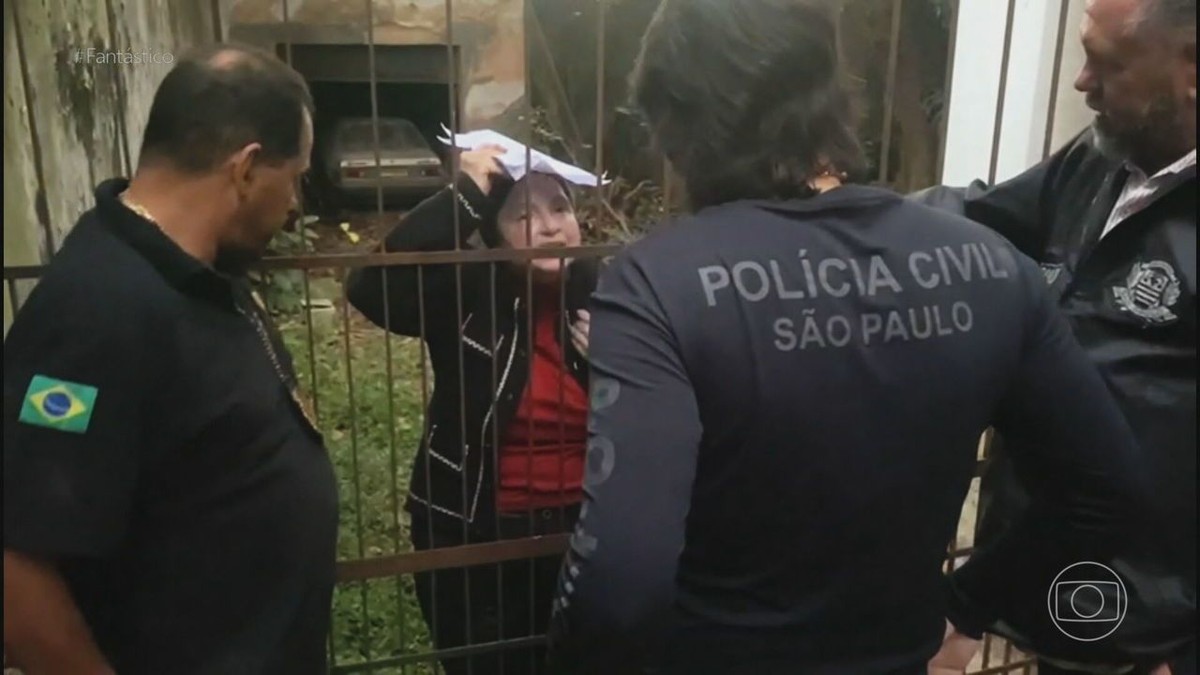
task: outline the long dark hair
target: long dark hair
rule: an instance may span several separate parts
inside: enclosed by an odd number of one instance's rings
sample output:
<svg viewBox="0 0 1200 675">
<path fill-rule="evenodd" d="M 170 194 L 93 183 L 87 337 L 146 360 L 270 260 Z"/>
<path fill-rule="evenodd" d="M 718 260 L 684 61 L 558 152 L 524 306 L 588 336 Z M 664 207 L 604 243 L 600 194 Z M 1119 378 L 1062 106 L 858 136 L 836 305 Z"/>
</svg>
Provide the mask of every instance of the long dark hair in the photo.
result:
<svg viewBox="0 0 1200 675">
<path fill-rule="evenodd" d="M 795 199 L 815 194 L 808 181 L 826 172 L 853 178 L 865 171 L 865 156 L 856 134 L 850 97 L 841 77 L 836 12 L 828 0 L 664 0 L 645 36 L 632 79 L 633 103 L 643 114 L 658 147 L 684 179 L 692 206 L 698 208 L 741 199 Z"/>
</svg>

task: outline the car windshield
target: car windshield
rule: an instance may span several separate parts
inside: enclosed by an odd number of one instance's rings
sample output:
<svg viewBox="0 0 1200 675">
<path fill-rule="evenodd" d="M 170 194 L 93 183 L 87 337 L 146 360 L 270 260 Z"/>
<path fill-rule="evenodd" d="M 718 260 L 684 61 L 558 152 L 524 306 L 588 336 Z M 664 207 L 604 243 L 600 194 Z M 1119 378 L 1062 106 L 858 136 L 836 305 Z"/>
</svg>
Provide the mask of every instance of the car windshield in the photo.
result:
<svg viewBox="0 0 1200 675">
<path fill-rule="evenodd" d="M 379 149 L 413 149 L 426 147 L 426 143 L 414 125 L 406 120 L 379 120 Z M 375 138 L 371 119 L 364 119 L 344 124 L 338 134 L 339 144 L 348 149 L 368 149 L 373 147 Z"/>
</svg>

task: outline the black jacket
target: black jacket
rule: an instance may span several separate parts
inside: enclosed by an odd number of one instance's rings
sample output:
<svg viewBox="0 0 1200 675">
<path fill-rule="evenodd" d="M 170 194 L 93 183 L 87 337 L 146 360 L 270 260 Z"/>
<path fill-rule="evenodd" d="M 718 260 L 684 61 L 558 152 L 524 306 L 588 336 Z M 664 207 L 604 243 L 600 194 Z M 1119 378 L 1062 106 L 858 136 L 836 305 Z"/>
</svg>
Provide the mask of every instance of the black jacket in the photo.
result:
<svg viewBox="0 0 1200 675">
<path fill-rule="evenodd" d="M 375 324 L 401 335 L 424 339 L 435 378 L 421 447 L 414 464 L 407 507 L 413 514 L 431 513 L 435 523 L 461 528 L 465 519 L 472 527 L 473 538 L 488 539 L 494 536 L 495 484 L 494 455 L 525 390 L 529 371 L 529 300 L 525 276 L 513 273 L 505 263 L 464 263 L 367 267 L 350 274 L 346 288 L 349 302 Z M 385 251 L 452 251 L 458 246 L 467 251 L 470 236 L 499 209 L 469 178 L 459 177 L 456 194 L 449 186 L 420 204 L 385 238 Z M 569 265 L 565 282 L 564 327 L 575 320 L 595 286 L 598 261 L 578 260 Z M 587 390 L 587 361 L 567 338 L 563 342 L 566 370 Z M 462 310 L 460 315 L 455 297 L 461 290 Z M 555 331 L 559 339 L 570 333 Z"/>
<path fill-rule="evenodd" d="M 584 509 L 572 540 L 550 633 L 553 659 L 564 672 L 626 673 L 626 666 L 661 660 L 664 674 L 808 675 L 918 672 L 940 646 L 944 624 L 941 565 L 974 471 L 979 436 L 989 424 L 1058 440 L 1053 451 L 1022 455 L 1020 467 L 1056 477 L 1036 490 L 1038 510 L 998 546 L 972 559 L 967 591 L 995 603 L 1039 559 L 1110 553 L 1145 497 L 1133 436 L 1045 289 L 1037 265 L 984 227 L 873 188 L 846 186 L 811 199 L 781 202 L 737 202 L 703 210 L 630 246 L 605 270 L 592 303 L 591 354 L 593 394 Z M 990 617 L 981 612 L 965 618 L 987 626 Z"/>
<path fill-rule="evenodd" d="M 959 212 L 998 231 L 1040 264 L 1053 294 L 1079 340 L 1109 386 L 1137 436 L 1155 488 L 1158 514 L 1150 532 L 1157 540 L 1132 543 L 1125 554 L 1107 562 L 1125 579 L 1130 605 L 1120 628 L 1109 638 L 1088 647 L 1095 659 L 1130 661 L 1160 659 L 1194 636 L 1196 601 L 1196 167 L 1177 176 L 1175 184 L 1146 208 L 1099 239 L 1129 173 L 1122 163 L 1106 158 L 1096 149 L 1090 132 L 1086 132 L 1031 170 L 990 189 L 978 181 L 968 189 L 934 188 L 913 197 L 933 205 Z M 980 544 L 990 543 L 1028 503 L 1007 460 L 1011 454 L 1036 449 L 1009 437 L 1003 440 L 983 480 Z M 1074 654 L 1080 645 L 1065 643 L 1058 631 L 1038 631 L 1016 610 L 998 630 L 1046 655 Z M 1013 601 L 1043 607 L 1044 597 Z"/>
</svg>

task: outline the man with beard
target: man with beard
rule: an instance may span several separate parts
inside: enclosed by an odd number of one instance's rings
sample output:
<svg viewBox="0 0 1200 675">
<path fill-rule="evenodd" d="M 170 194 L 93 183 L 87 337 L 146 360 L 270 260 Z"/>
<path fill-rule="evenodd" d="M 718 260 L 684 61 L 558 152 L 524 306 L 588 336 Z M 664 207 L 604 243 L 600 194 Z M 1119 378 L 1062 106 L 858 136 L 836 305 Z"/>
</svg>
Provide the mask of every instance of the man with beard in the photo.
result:
<svg viewBox="0 0 1200 675">
<path fill-rule="evenodd" d="M 161 83 L 151 107 L 135 177 L 100 183 L 94 208 L 82 215 L 13 324 L 4 349 L 4 644 L 9 657 L 25 674 L 312 674 L 326 672 L 325 644 L 334 576 L 337 512 L 336 484 L 323 442 L 298 394 L 296 376 L 282 341 L 245 282 L 244 272 L 296 211 L 298 180 L 307 169 L 312 145 L 311 98 L 301 77 L 269 53 L 221 45 L 183 59 Z"/>
<path fill-rule="evenodd" d="M 1157 521 L 1145 542 L 1129 542 L 1126 553 L 1104 563 L 1112 572 L 1099 574 L 1108 582 L 1086 608 L 1071 605 L 1072 598 L 1055 595 L 1073 587 L 1033 588 L 1009 594 L 1007 606 L 986 608 L 1000 621 L 990 626 L 958 627 L 976 635 L 987 627 L 1040 656 L 1040 673 L 1195 673 L 1196 525 L 1196 0 L 1089 0 L 1081 34 L 1087 60 L 1075 84 L 1097 115 L 1093 125 L 1045 162 L 990 190 L 978 182 L 965 191 L 937 187 L 914 197 L 964 214 L 997 230 L 1040 263 L 1053 294 L 1138 435 L 1145 462 L 1157 484 Z M 1009 462 L 1020 440 L 1000 438 L 983 479 L 978 544 L 985 548 L 1012 524 L 1028 503 Z M 970 562 L 954 576 L 972 575 Z M 978 603 L 957 593 L 960 604 Z"/>
</svg>

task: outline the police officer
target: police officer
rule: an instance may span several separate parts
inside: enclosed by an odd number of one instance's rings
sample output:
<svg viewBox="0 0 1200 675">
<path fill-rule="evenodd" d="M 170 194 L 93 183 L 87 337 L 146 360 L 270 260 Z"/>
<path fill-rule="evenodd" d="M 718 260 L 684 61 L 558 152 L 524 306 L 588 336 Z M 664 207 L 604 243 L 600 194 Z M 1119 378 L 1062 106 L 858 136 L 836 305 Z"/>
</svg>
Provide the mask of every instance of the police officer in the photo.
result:
<svg viewBox="0 0 1200 675">
<path fill-rule="evenodd" d="M 1086 9 L 1081 35 L 1087 58 L 1075 84 L 1097 116 L 1093 125 L 1037 167 L 989 190 L 981 182 L 964 191 L 935 188 L 916 197 L 934 205 L 957 210 L 999 232 L 1040 264 L 1053 296 L 1136 432 L 1142 450 L 1140 461 L 1152 475 L 1157 515 L 1151 529 L 1161 540 L 1132 546 L 1105 563 L 1124 585 L 1108 585 L 1107 607 L 1127 606 L 1119 626 L 1105 640 L 1081 642 L 1083 623 L 1052 627 L 1027 614 L 1033 599 L 1013 594 L 1005 606 L 993 608 L 1004 620 L 990 628 L 1040 656 L 1039 673 L 1196 673 L 1196 665 L 1196 99 L 1196 0 L 1091 0 Z M 991 543 L 1026 510 L 1028 498 L 1014 474 L 1011 459 L 1046 439 L 1000 437 L 982 481 L 979 544 Z"/>
<path fill-rule="evenodd" d="M 665 155 L 682 176 L 695 212 L 628 247 L 602 275 L 591 309 L 591 431 L 583 511 L 564 567 L 551 635 L 554 664 L 562 672 L 624 673 L 649 664 L 668 674 L 924 674 L 945 640 L 947 650 L 932 664 L 962 671 L 975 645 L 953 660 L 961 636 L 947 629 L 941 565 L 973 473 L 977 440 L 988 425 L 1055 441 L 1048 448 L 1016 457 L 1023 467 L 1049 477 L 1034 487 L 1035 509 L 1010 535 L 974 557 L 960 582 L 971 595 L 991 600 L 1019 575 L 1040 573 L 1043 558 L 1059 564 L 1111 550 L 1125 529 L 1136 524 L 1145 495 L 1132 434 L 1050 300 L 1036 265 L 987 228 L 849 180 L 864 163 L 838 74 L 836 17 L 821 0 L 666 0 L 646 35 L 634 80 L 635 98 Z M 969 605 L 958 620 L 984 621 Z"/>
<path fill-rule="evenodd" d="M 303 80 L 273 54 L 221 45 L 182 59 L 159 85 L 149 116 L 135 177 L 105 181 L 96 188 L 96 205 L 80 218 L 14 322 L 4 349 L 4 642 L 9 658 L 27 675 L 322 674 L 334 572 L 337 514 L 336 484 L 322 440 L 300 402 L 293 365 L 265 311 L 252 297 L 242 274 L 295 210 L 298 179 L 307 168 L 312 144 L 311 101 Z"/>
</svg>

